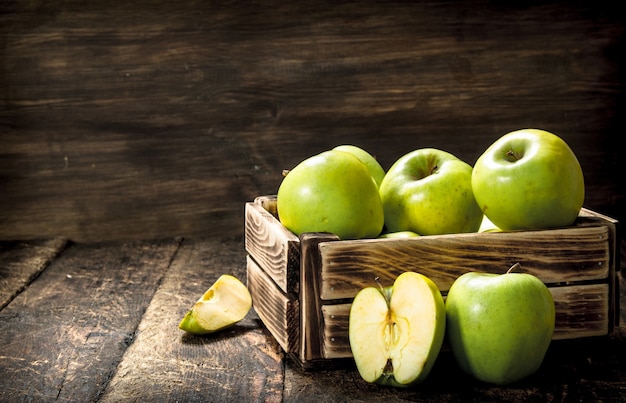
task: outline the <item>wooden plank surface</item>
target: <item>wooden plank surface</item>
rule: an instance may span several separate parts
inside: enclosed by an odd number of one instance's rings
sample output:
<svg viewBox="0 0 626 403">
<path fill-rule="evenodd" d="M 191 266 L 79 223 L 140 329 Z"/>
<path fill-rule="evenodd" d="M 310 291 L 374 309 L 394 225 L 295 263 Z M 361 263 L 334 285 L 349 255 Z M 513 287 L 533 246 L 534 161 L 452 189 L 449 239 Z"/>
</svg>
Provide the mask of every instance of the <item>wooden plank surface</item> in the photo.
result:
<svg viewBox="0 0 626 403">
<path fill-rule="evenodd" d="M 238 325 L 220 334 L 198 337 L 185 334 L 177 328 L 178 321 L 190 306 L 221 273 L 245 276 L 246 266 L 244 241 L 241 237 L 88 244 L 70 243 L 27 288 L 0 311 L 0 401 L 79 401 L 83 402 L 114 401 L 233 401 L 305 402 L 410 401 L 626 401 L 626 308 L 621 307 L 621 322 L 612 336 L 554 341 L 538 373 L 514 385 L 496 387 L 477 382 L 460 372 L 449 351 L 442 352 L 429 377 L 423 384 L 407 389 L 397 389 L 366 384 L 350 362 L 333 370 L 304 371 L 281 350 L 253 311 Z M 622 298 L 625 293 L 623 269 L 618 275 Z"/>
<path fill-rule="evenodd" d="M 35 279 L 47 266 L 65 246 L 67 241 L 63 239 L 54 238 L 41 240 L 6 242 L 0 242 L 0 310 L 3 308 Z"/>
<path fill-rule="evenodd" d="M 624 65 L 626 22 L 617 2 L 598 2 L 384 1 L 338 2 L 325 0 L 289 1 L 211 2 L 195 0 L 79 1 L 5 0 L 0 3 L 0 236 L 8 240 L 59 236 L 82 241 L 129 238 L 141 239 L 175 236 L 239 235 L 243 232 L 242 205 L 258 195 L 275 193 L 282 178 L 281 172 L 309 156 L 342 143 L 355 143 L 373 152 L 387 169 L 402 154 L 424 146 L 446 149 L 471 164 L 490 143 L 508 131 L 525 127 L 542 127 L 563 136 L 579 156 L 587 182 L 586 206 L 624 221 L 626 194 L 622 173 L 626 171 L 619 141 L 626 130 Z"/>
<path fill-rule="evenodd" d="M 179 240 L 157 242 L 137 242 L 125 244 L 72 244 L 25 290 L 0 312 L 0 394 L 0 399 L 4 401 L 32 400 L 37 401 L 95 401 L 103 391 L 128 345 L 132 342 L 138 324 L 178 247 Z"/>
<path fill-rule="evenodd" d="M 161 402 L 252 401 L 280 402 L 282 398 L 283 380 L 282 353 L 278 345 L 258 323 L 258 318 L 251 314 L 233 327 L 217 334 L 200 337 L 188 334 L 178 329 L 178 324 L 187 311 L 221 274 L 228 273 L 246 282 L 245 256 L 241 242 L 213 242 L 200 240 L 183 242 L 168 272 L 164 277 L 137 330 L 136 338 L 127 351 L 100 402 L 137 401 Z"/>
</svg>

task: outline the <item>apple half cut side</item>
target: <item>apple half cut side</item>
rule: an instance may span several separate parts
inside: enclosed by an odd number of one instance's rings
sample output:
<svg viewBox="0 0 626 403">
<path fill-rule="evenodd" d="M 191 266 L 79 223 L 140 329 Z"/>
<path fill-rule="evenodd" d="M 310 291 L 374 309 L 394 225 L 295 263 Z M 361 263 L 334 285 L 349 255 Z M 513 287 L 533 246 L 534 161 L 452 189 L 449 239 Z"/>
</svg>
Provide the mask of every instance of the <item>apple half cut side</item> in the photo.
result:
<svg viewBox="0 0 626 403">
<path fill-rule="evenodd" d="M 193 306 L 186 314 L 179 324 L 179 328 L 190 333 L 201 335 L 206 334 L 213 333 L 231 326 L 240 321 L 245 317 L 250 310 L 252 305 L 252 299 L 248 289 L 241 281 L 232 275 L 224 274 L 219 277 L 216 281 Z"/>
<path fill-rule="evenodd" d="M 367 287 L 358 292 L 352 303 L 349 319 L 349 339 L 352 352 L 357 368 L 362 378 L 367 382 L 400 387 L 404 387 L 418 383 L 427 377 L 439 354 L 444 338 L 446 322 L 445 315 L 445 307 L 441 293 L 433 281 L 421 274 L 413 272 L 405 272 L 396 278 L 392 286 L 383 288 Z"/>
</svg>

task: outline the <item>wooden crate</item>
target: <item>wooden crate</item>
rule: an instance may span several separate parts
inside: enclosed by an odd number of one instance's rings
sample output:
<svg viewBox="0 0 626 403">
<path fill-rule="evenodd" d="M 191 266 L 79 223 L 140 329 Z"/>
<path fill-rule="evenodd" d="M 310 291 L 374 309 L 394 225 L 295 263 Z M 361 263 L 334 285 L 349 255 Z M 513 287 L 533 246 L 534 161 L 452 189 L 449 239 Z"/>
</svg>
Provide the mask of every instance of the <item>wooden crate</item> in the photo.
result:
<svg viewBox="0 0 626 403">
<path fill-rule="evenodd" d="M 505 272 L 513 263 L 520 262 L 524 270 L 537 276 L 549 286 L 556 304 L 556 325 L 554 340 L 609 335 L 619 321 L 619 293 L 616 272 L 619 268 L 618 221 L 583 208 L 574 226 L 559 229 L 442 235 L 400 239 L 339 240 L 335 235 L 326 233 L 308 233 L 297 236 L 285 228 L 276 218 L 275 196 L 263 196 L 245 204 L 245 241 L 248 282 L 255 310 L 267 328 L 285 351 L 306 370 L 336 364 L 351 357 L 348 335 L 348 319 L 352 299 L 361 288 L 375 285 L 377 276 L 383 286 L 390 285 L 398 275 L 405 271 L 418 271 L 434 280 L 444 296 L 456 277 L 468 271 Z"/>
</svg>

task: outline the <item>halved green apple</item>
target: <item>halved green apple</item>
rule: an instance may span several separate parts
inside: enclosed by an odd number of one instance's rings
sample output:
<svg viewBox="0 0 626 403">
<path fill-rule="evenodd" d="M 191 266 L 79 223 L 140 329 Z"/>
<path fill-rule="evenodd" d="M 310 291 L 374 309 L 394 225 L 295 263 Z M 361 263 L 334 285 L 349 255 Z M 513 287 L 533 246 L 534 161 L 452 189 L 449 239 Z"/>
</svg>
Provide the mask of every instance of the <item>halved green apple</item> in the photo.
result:
<svg viewBox="0 0 626 403">
<path fill-rule="evenodd" d="M 358 292 L 352 303 L 349 319 L 349 339 L 352 352 L 358 371 L 364 380 L 371 383 L 403 387 L 421 382 L 428 376 L 439 354 L 444 338 L 446 321 L 445 314 L 445 307 L 441 293 L 433 281 L 421 274 L 413 272 L 405 272 L 397 277 L 393 285 L 385 288 L 367 287 Z"/>
<path fill-rule="evenodd" d="M 238 279 L 231 275 L 225 274 L 220 276 L 217 280 L 194 305 L 187 313 L 179 324 L 179 329 L 198 335 L 213 333 L 233 325 L 243 319 L 251 309 L 252 301 L 248 288 Z"/>
</svg>

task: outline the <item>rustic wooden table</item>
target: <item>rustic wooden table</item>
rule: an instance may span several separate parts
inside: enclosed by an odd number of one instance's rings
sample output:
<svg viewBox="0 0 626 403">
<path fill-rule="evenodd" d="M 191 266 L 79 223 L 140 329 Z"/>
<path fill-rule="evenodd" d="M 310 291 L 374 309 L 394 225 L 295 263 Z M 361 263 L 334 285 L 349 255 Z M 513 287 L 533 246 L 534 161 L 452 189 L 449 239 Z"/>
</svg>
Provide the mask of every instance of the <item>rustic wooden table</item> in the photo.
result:
<svg viewBox="0 0 626 403">
<path fill-rule="evenodd" d="M 74 243 L 58 239 L 0 242 L 0 401 L 74 401 L 78 402 L 165 401 L 300 401 L 330 402 L 353 401 L 592 401 L 626 401 L 626 311 L 622 303 L 620 325 L 611 336 L 554 342 L 538 373 L 514 385 L 494 387 L 473 380 L 461 373 L 447 351 L 442 352 L 429 378 L 422 384 L 404 390 L 366 384 L 352 366 L 305 372 L 284 355 L 253 310 L 240 324 L 219 334 L 201 337 L 185 334 L 176 327 L 185 312 L 219 275 L 227 272 L 245 280 L 245 254 L 243 238 L 237 238 L 177 239 L 100 243 Z M 623 270 L 618 274 L 622 284 L 621 299 L 625 300 Z"/>
</svg>

